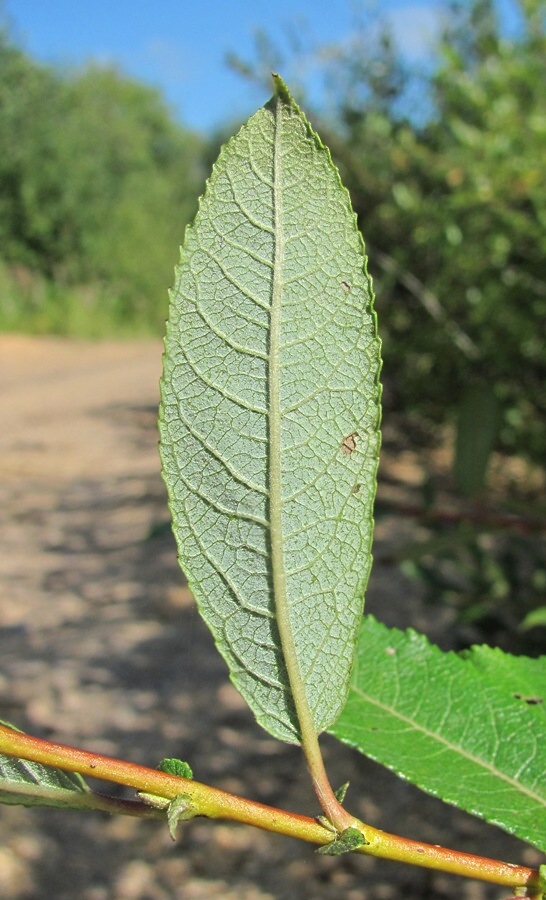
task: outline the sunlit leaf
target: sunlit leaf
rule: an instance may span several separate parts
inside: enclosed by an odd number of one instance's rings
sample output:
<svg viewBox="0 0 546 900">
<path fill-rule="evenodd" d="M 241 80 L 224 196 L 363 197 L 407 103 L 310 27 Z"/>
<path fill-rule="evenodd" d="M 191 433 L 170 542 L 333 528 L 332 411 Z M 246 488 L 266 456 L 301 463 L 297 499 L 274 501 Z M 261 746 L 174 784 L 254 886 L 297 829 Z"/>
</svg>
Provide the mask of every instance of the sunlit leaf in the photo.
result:
<svg viewBox="0 0 546 900">
<path fill-rule="evenodd" d="M 296 661 L 317 732 L 335 720 L 345 700 L 371 560 L 372 512 L 379 441 L 379 346 L 362 243 L 348 196 L 327 152 L 278 77 L 275 95 L 221 151 L 194 225 L 188 229 L 172 295 L 162 382 L 161 452 L 181 564 L 201 610 L 230 669 L 231 677 L 264 727 L 283 740 L 299 741 L 300 731 L 287 671 L 287 660 Z"/>
</svg>

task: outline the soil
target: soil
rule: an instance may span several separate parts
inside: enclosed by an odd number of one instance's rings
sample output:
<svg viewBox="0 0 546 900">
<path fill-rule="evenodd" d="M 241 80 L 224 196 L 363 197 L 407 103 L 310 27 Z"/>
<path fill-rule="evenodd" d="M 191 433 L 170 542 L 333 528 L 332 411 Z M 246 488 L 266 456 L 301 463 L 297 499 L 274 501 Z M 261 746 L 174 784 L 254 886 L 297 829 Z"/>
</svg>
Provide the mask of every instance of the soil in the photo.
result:
<svg viewBox="0 0 546 900">
<path fill-rule="evenodd" d="M 157 452 L 156 414 L 162 349 L 160 341 L 87 343 L 50 338 L 0 336 L 0 717 L 36 735 L 154 766 L 166 755 L 188 759 L 198 780 L 306 814 L 318 813 L 298 748 L 280 744 L 263 732 L 230 684 L 225 667 L 196 611 L 177 564 Z M 317 856 L 307 844 L 228 823 L 198 820 L 182 825 L 174 844 L 164 823 L 61 810 L 0 808 L 0 898 L 7 900 L 202 900 L 390 900 L 395 898 L 493 900 L 509 896 L 506 889 L 355 855 L 335 859 Z M 420 839 L 534 866 L 539 854 L 499 831 L 426 795 L 327 736 L 322 743 L 333 784 L 351 781 L 347 806 L 375 826 Z M 448 645 L 453 624 L 448 612 L 431 614 L 421 600 L 417 585 L 406 581 L 392 562 L 393 548 L 409 538 L 414 526 L 385 516 L 377 526 L 376 563 L 366 607 L 389 625 L 414 626 Z M 385 470 L 407 494 L 422 475 L 409 455 L 393 474 L 394 461 L 385 461 Z"/>
</svg>

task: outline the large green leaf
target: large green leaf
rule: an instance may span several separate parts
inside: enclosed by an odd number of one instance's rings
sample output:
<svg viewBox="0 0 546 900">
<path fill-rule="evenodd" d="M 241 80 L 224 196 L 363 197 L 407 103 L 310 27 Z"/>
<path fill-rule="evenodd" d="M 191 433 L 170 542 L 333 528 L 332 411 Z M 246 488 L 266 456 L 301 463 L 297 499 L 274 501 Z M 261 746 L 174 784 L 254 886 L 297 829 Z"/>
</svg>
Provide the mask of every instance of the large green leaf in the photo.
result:
<svg viewBox="0 0 546 900">
<path fill-rule="evenodd" d="M 443 653 L 420 634 L 389 629 L 369 617 L 363 623 L 348 702 L 331 733 L 429 792 L 499 826 L 546 851 L 546 658 L 515 657 L 488 647 L 475 647 L 461 654 Z"/>
<path fill-rule="evenodd" d="M 326 728 L 337 716 L 345 701 L 371 559 L 372 513 L 378 450 L 380 352 L 362 243 L 348 197 L 330 157 L 278 77 L 274 96 L 221 151 L 193 226 L 188 229 L 172 296 L 165 351 L 160 424 L 162 461 L 182 567 L 237 686 L 264 727 L 283 740 L 299 741 L 301 731 L 287 672 L 298 669 L 316 731 Z"/>
</svg>

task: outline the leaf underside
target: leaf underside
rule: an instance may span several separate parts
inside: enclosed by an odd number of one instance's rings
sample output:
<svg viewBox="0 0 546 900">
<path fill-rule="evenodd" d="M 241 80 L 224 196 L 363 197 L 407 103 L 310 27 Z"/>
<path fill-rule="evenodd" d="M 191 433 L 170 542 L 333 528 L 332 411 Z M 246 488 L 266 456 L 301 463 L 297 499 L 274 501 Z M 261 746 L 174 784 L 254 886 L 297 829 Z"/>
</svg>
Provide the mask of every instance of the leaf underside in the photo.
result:
<svg viewBox="0 0 546 900">
<path fill-rule="evenodd" d="M 161 456 L 181 565 L 234 681 L 262 725 L 275 736 L 295 743 L 301 737 L 287 670 L 287 653 L 295 657 L 317 733 L 334 721 L 345 701 L 371 560 L 372 510 L 379 445 L 379 346 L 363 247 L 349 199 L 327 152 L 278 78 L 275 95 L 221 151 L 194 224 L 187 230 L 171 302 L 165 349 L 160 418 Z"/>
<path fill-rule="evenodd" d="M 0 803 L 9 805 L 42 806 L 69 808 L 81 808 L 81 794 L 87 794 L 89 790 L 81 776 L 26 760 L 10 757 L 0 754 Z"/>
<path fill-rule="evenodd" d="M 0 803 L 8 805 L 41 806 L 72 808 L 82 808 L 81 797 L 90 793 L 88 786 L 79 774 L 65 772 L 59 769 L 22 759 L 0 754 Z M 21 731 L 8 722 L 0 720 L 0 725 L 17 731 Z"/>
<path fill-rule="evenodd" d="M 484 645 L 460 654 L 443 653 L 420 634 L 389 629 L 367 616 L 362 625 L 356 662 L 346 707 L 330 733 L 434 795 L 505 829 L 546 851 L 546 658 L 515 657 Z"/>
</svg>

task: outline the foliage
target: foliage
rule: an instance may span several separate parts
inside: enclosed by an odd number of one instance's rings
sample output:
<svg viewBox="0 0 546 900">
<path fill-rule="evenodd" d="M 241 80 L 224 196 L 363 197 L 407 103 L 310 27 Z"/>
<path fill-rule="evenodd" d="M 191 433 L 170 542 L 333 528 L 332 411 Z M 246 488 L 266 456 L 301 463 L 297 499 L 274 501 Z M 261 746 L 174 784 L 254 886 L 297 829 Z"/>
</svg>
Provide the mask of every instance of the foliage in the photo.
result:
<svg viewBox="0 0 546 900">
<path fill-rule="evenodd" d="M 366 220 L 368 233 L 385 271 L 379 291 L 386 359 L 395 405 L 423 414 L 429 422 L 453 420 L 463 396 L 489 388 L 492 405 L 501 407 L 495 445 L 509 451 L 523 452 L 539 462 L 544 459 L 545 439 L 542 423 L 546 407 L 542 388 L 546 367 L 540 324 L 546 318 L 546 281 L 544 277 L 546 194 L 541 176 L 546 148 L 546 103 L 540 86 L 546 76 L 546 37 L 543 29 L 511 42 L 502 38 L 487 3 L 470 31 L 461 24 L 461 32 L 474 35 L 473 46 L 450 41 L 449 32 L 442 46 L 442 62 L 431 83 L 431 112 L 424 126 L 413 124 L 413 109 L 406 119 L 365 107 L 357 117 L 353 108 L 346 127 L 349 160 L 375 158 L 379 173 L 363 182 L 355 171 L 349 177 L 358 213 Z"/>
<path fill-rule="evenodd" d="M 9 332 L 17 331 L 38 334 L 60 334 L 74 337 L 95 338 L 109 337 L 114 333 L 119 337 L 133 337 L 139 334 L 149 334 L 151 326 L 151 313 L 143 305 L 130 309 L 122 287 L 96 281 L 73 284 L 46 277 L 38 272 L 19 265 L 9 265 L 0 261 L 0 329 Z"/>
<path fill-rule="evenodd" d="M 434 441 L 440 424 L 456 422 L 462 397 L 488 390 L 498 415 L 494 446 L 506 452 L 524 454 L 542 466 L 546 450 L 544 425 L 546 360 L 543 323 L 546 318 L 546 190 L 542 164 L 546 153 L 546 32 L 543 2 L 520 3 L 521 30 L 510 37 L 503 35 L 491 0 L 477 0 L 455 7 L 433 57 L 433 67 L 420 71 L 406 63 L 387 26 L 375 26 L 377 39 L 369 41 L 375 25 L 367 20 L 349 43 L 317 49 L 315 62 L 329 91 L 316 103 L 315 115 L 352 198 L 359 220 L 365 229 L 376 279 L 386 375 L 385 410 L 403 410 L 408 420 L 420 423 L 421 435 Z M 268 44 L 268 59 L 242 68 L 249 74 L 274 65 L 276 50 Z M 299 70 L 299 57 L 291 65 Z"/>
<path fill-rule="evenodd" d="M 79 72 L 62 73 L 32 61 L 2 33 L 0 40 L 0 236 L 3 260 L 19 279 L 34 284 L 59 285 L 58 291 L 45 286 L 41 304 L 23 290 L 16 295 L 20 305 L 15 316 L 2 298 L 0 320 L 20 326 L 27 316 L 31 328 L 45 318 L 51 330 L 63 330 L 63 304 L 74 287 L 87 285 L 88 316 L 92 321 L 96 307 L 107 306 L 115 323 L 134 321 L 157 327 L 165 318 L 163 281 L 184 224 L 191 217 L 203 177 L 201 165 L 202 141 L 175 124 L 157 92 L 125 78 L 112 69 L 91 66 Z"/>
<path fill-rule="evenodd" d="M 508 528 L 478 526 L 464 520 L 457 523 L 436 524 L 427 537 L 404 548 L 398 555 L 405 573 L 420 580 L 425 587 L 426 597 L 432 608 L 440 603 L 453 607 L 457 612 L 460 622 L 473 626 L 471 633 L 485 635 L 490 643 L 498 644 L 519 652 L 540 653 L 544 646 L 544 630 L 539 630 L 546 622 L 539 614 L 546 592 L 546 550 L 544 537 L 540 534 L 515 533 Z"/>
</svg>

